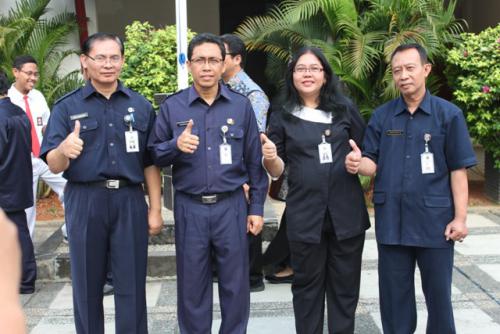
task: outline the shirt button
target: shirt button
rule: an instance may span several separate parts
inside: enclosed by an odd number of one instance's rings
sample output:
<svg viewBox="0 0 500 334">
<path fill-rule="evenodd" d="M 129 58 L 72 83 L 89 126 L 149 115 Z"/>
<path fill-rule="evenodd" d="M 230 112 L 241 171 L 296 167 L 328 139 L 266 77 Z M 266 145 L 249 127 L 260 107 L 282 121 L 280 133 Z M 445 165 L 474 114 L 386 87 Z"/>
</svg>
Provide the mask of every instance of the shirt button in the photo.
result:
<svg viewBox="0 0 500 334">
<path fill-rule="evenodd" d="M 210 165 L 208 165 L 208 169 L 211 169 L 213 167 Z"/>
<path fill-rule="evenodd" d="M 410 120 L 413 120 L 414 117 L 412 116 L 410 116 Z"/>
<path fill-rule="evenodd" d="M 410 155 L 406 155 L 406 159 L 410 159 Z"/>
<path fill-rule="evenodd" d="M 210 150 L 211 150 L 211 149 L 210 145 L 207 149 Z"/>
<path fill-rule="evenodd" d="M 412 135 L 408 135 L 409 140 L 410 139 L 414 137 Z"/>
<path fill-rule="evenodd" d="M 112 142 L 109 144 L 112 148 L 114 145 L 114 143 Z"/>
<path fill-rule="evenodd" d="M 113 127 L 113 123 L 109 123 L 108 125 L 109 127 Z"/>
<path fill-rule="evenodd" d="M 115 161 L 110 162 L 114 165 L 115 163 L 116 165 L 116 161 Z"/>
</svg>

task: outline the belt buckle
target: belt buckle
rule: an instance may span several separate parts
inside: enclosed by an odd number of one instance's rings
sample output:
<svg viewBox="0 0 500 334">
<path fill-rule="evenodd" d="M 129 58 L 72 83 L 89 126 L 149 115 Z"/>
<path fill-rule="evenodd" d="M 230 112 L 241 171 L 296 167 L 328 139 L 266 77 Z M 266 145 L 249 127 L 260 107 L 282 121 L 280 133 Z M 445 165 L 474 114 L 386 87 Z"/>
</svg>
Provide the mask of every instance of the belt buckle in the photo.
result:
<svg viewBox="0 0 500 334">
<path fill-rule="evenodd" d="M 217 201 L 217 195 L 215 194 L 211 195 L 203 195 L 201 196 L 201 200 L 203 204 L 215 204 Z"/>
<path fill-rule="evenodd" d="M 106 180 L 106 188 L 111 189 L 119 189 L 119 180 Z"/>
</svg>

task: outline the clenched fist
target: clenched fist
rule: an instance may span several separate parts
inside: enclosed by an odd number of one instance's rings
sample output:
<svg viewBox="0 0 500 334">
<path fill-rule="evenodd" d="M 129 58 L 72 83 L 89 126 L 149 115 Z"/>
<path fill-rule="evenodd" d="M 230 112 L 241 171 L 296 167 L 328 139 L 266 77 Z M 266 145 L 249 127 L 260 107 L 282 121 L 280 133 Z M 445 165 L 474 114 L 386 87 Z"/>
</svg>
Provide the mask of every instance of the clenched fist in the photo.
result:
<svg viewBox="0 0 500 334">
<path fill-rule="evenodd" d="M 273 160 L 277 158 L 277 150 L 275 145 L 265 134 L 261 133 L 260 136 L 262 147 L 262 152 L 264 159 L 269 160 Z"/>
</svg>

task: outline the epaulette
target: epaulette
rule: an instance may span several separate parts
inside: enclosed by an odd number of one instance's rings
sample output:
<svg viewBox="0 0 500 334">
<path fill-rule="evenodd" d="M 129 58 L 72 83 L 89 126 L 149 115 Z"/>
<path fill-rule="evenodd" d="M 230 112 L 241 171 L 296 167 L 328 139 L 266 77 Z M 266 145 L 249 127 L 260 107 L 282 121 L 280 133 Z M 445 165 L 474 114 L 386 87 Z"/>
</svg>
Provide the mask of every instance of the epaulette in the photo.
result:
<svg viewBox="0 0 500 334">
<path fill-rule="evenodd" d="M 74 94 L 82 88 L 80 87 L 64 95 L 58 99 L 54 102 L 54 105 L 65 99 L 70 96 Z"/>
</svg>

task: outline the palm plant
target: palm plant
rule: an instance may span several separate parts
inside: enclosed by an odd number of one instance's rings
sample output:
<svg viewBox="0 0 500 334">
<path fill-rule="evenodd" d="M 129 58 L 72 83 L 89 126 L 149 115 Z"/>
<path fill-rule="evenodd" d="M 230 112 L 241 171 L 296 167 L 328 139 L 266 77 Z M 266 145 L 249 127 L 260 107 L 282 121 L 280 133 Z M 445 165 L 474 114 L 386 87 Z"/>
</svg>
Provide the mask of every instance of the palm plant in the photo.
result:
<svg viewBox="0 0 500 334">
<path fill-rule="evenodd" d="M 81 80 L 78 75 L 78 69 L 61 76 L 59 71 L 62 61 L 67 57 L 78 52 L 74 50 L 68 50 L 62 51 L 62 47 L 66 45 L 68 36 L 77 30 L 77 22 L 74 14 L 66 12 L 58 14 L 49 19 L 45 18 L 50 0 L 19 0 L 6 16 L 0 16 L 0 68 L 11 76 L 12 61 L 17 55 L 30 54 L 37 60 L 40 74 L 37 87 L 46 97 L 49 107 L 59 97 L 82 84 Z"/>
<path fill-rule="evenodd" d="M 270 66 L 265 70 L 274 85 L 279 85 L 285 66 L 292 53 L 302 46 L 311 45 L 321 47 L 334 71 L 347 86 L 351 95 L 365 115 L 369 114 L 374 107 L 398 95 L 392 80 L 391 70 L 389 64 L 391 54 L 398 45 L 407 42 L 418 42 L 427 49 L 431 60 L 435 65 L 443 64 L 445 52 L 448 46 L 459 39 L 459 33 L 463 31 L 463 21 L 457 21 L 453 15 L 457 0 L 450 0 L 446 6 L 443 0 L 285 0 L 278 6 L 271 9 L 266 15 L 248 18 L 237 28 L 237 33 L 245 42 L 249 50 L 260 50 L 268 53 Z M 435 76 L 429 81 L 431 90 L 435 91 L 444 80 Z"/>
</svg>

